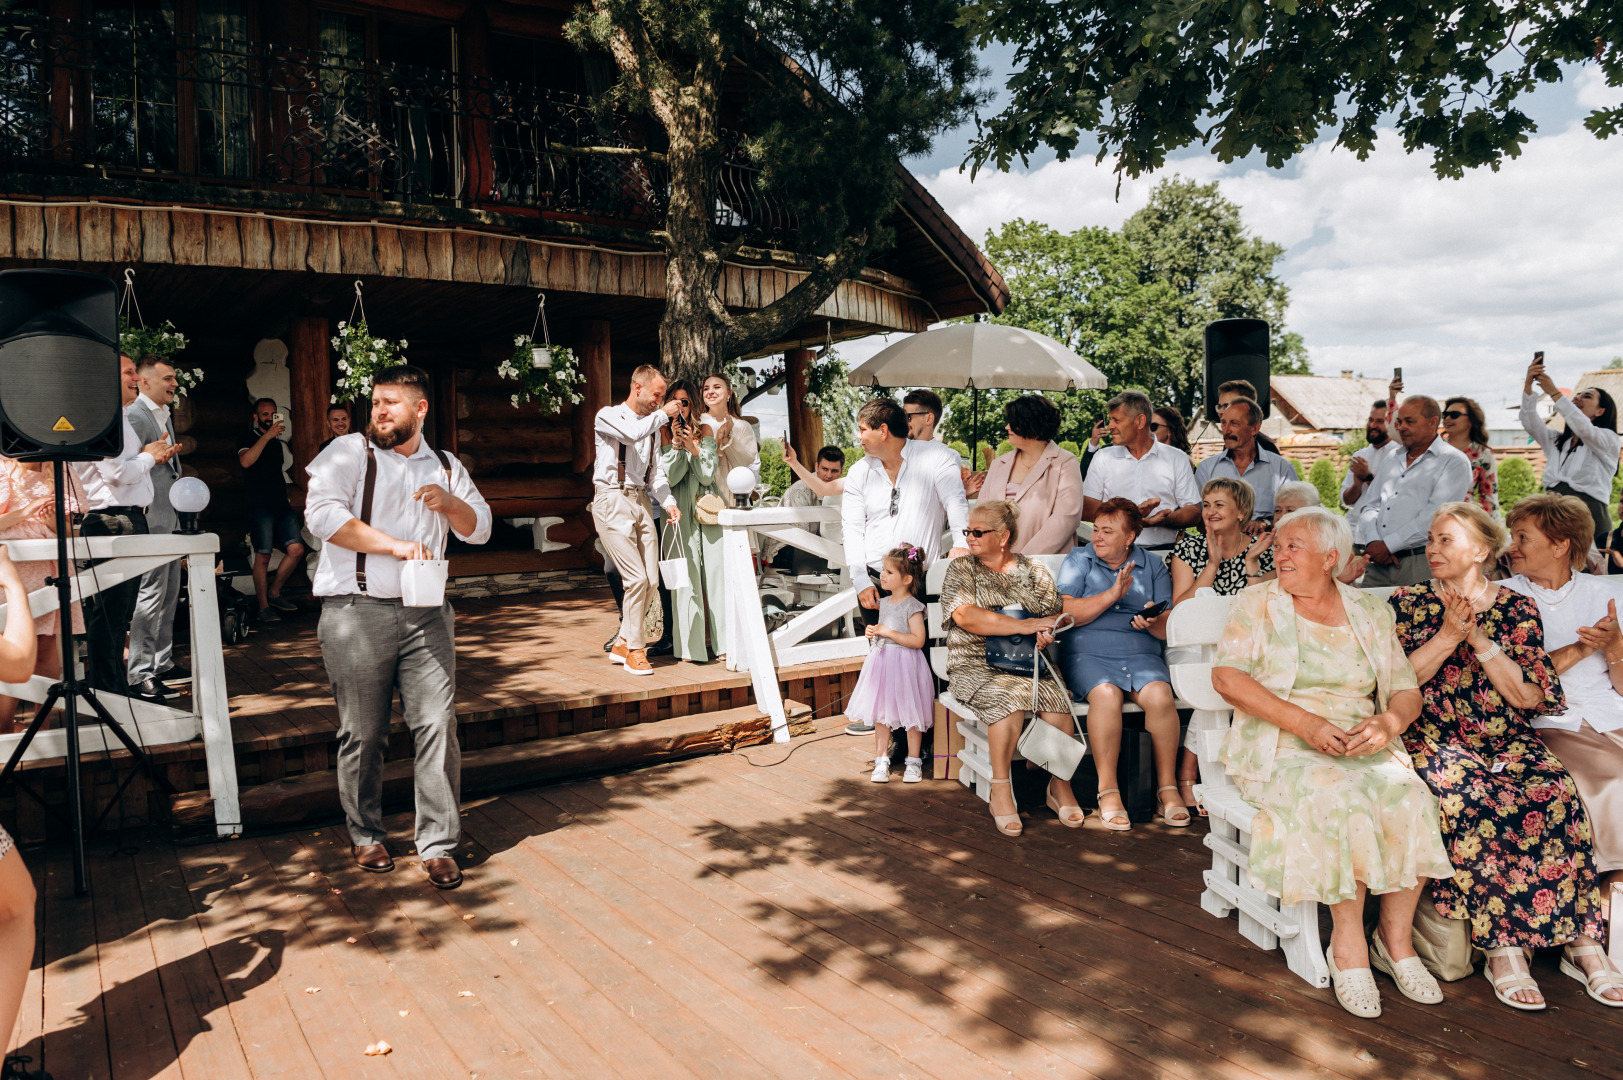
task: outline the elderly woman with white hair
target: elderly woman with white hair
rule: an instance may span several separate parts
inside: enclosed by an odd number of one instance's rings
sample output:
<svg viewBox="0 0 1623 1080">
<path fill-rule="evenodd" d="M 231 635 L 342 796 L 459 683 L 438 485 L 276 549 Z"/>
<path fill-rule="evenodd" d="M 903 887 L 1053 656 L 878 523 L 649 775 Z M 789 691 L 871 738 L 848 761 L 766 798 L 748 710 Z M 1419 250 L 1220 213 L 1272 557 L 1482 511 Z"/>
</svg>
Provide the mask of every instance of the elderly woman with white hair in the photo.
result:
<svg viewBox="0 0 1623 1080">
<path fill-rule="evenodd" d="M 1382 1011 L 1361 917 L 1366 894 L 1383 895 L 1379 921 L 1383 952 L 1408 996 L 1431 1004 L 1442 1000 L 1441 992 L 1414 952 L 1412 920 L 1426 880 L 1453 874 L 1441 836 L 1437 799 L 1414 770 L 1400 737 L 1420 713 L 1421 697 L 1414 669 L 1398 643 L 1392 611 L 1384 602 L 1336 580 L 1350 557 L 1353 538 L 1344 520 L 1321 507 L 1298 510 L 1277 523 L 1274 553 L 1277 579 L 1239 594 L 1213 658 L 1212 686 L 1236 710 L 1223 761 L 1245 799 L 1260 809 L 1253 825 L 1249 872 L 1254 883 L 1288 904 L 1311 900 L 1329 906 L 1334 924 L 1327 956 L 1338 1002 L 1355 1016 L 1376 1017 Z"/>
<path fill-rule="evenodd" d="M 1275 521 L 1280 520 L 1292 512 L 1309 507 L 1322 505 L 1321 497 L 1316 487 L 1307 481 L 1298 480 L 1282 483 L 1275 492 Z"/>
</svg>

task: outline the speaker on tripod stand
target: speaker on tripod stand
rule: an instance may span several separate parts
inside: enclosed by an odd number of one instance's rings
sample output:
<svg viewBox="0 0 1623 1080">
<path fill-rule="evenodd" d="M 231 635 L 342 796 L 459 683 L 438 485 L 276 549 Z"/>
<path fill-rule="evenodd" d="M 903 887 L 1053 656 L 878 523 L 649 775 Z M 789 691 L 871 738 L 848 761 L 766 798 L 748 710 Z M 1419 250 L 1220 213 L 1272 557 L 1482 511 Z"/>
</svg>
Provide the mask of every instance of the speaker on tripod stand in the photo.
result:
<svg viewBox="0 0 1623 1080">
<path fill-rule="evenodd" d="M 48 581 L 56 586 L 61 622 L 62 676 L 50 689 L 0 775 L 0 785 L 11 778 L 35 736 L 58 701 L 63 705 L 69 824 L 72 832 L 75 893 L 87 893 L 83 812 L 80 790 L 78 712 L 81 689 L 77 676 L 71 627 L 73 565 L 68 552 L 69 527 L 65 501 L 67 462 L 93 461 L 117 455 L 123 450 L 122 393 L 120 385 L 116 286 L 109 280 L 92 274 L 59 270 L 15 270 L 0 272 L 0 453 L 15 460 L 53 462 L 55 491 L 56 575 Z M 170 787 L 138 744 L 92 693 L 85 698 L 104 726 L 115 735 L 163 789 Z M 34 791 L 19 783 L 19 789 L 44 802 Z"/>
</svg>

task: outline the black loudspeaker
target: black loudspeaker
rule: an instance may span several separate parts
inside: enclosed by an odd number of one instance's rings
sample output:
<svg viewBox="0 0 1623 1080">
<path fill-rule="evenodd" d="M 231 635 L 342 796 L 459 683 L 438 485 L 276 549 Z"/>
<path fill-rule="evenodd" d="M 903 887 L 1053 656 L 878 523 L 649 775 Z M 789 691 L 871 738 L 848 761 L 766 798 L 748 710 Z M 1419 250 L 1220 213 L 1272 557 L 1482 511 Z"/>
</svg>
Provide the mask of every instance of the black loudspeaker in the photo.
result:
<svg viewBox="0 0 1623 1080">
<path fill-rule="evenodd" d="M 1209 322 L 1204 330 L 1205 373 L 1204 414 L 1209 421 L 1217 422 L 1216 407 L 1219 386 L 1231 380 L 1242 379 L 1255 386 L 1265 417 L 1271 414 L 1269 382 L 1269 325 L 1263 320 L 1247 318 L 1234 318 Z"/>
<path fill-rule="evenodd" d="M 108 278 L 75 271 L 22 269 L 0 272 L 0 454 L 19 460 L 91 461 L 117 455 L 122 449 L 122 391 L 119 371 L 117 291 Z"/>
</svg>

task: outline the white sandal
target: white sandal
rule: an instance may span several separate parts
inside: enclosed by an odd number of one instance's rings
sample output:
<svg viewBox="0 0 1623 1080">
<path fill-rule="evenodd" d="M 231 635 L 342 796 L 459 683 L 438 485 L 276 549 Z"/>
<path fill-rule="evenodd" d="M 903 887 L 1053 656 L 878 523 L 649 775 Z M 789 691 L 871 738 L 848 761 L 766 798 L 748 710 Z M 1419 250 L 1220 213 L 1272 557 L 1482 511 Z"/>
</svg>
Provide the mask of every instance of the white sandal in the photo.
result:
<svg viewBox="0 0 1623 1080">
<path fill-rule="evenodd" d="M 1566 945 L 1563 950 L 1560 966 L 1561 972 L 1585 985 L 1588 996 L 1606 1006 L 1614 1008 L 1623 1008 L 1623 1001 L 1604 997 L 1605 990 L 1614 989 L 1623 991 L 1623 977 L 1608 961 L 1602 969 L 1587 975 L 1573 958 L 1588 956 L 1599 956 L 1606 959 L 1606 951 L 1598 945 Z"/>
<path fill-rule="evenodd" d="M 1403 995 L 1421 1004 L 1440 1004 L 1443 1000 L 1443 994 L 1436 980 L 1418 956 L 1412 956 L 1400 961 L 1393 960 L 1378 930 L 1372 935 L 1371 965 L 1392 977 Z"/>
<path fill-rule="evenodd" d="M 1371 969 L 1367 967 L 1343 971 L 1336 967 L 1333 945 L 1326 950 L 1326 960 L 1333 984 L 1334 994 L 1338 1002 L 1348 1013 L 1363 1018 L 1377 1018 L 1382 1012 L 1380 994 Z"/>
<path fill-rule="evenodd" d="M 1131 827 L 1130 818 L 1125 810 L 1106 810 L 1101 805 L 1098 809 L 1102 824 L 1105 829 L 1113 831 L 1129 831 Z M 1110 794 L 1119 794 L 1119 788 L 1112 788 L 1099 791 L 1097 796 L 1102 800 L 1103 796 Z"/>
<path fill-rule="evenodd" d="M 1171 827 L 1180 828 L 1189 826 L 1192 819 L 1186 806 L 1180 803 L 1176 804 L 1160 803 L 1158 797 L 1159 808 L 1158 813 L 1165 824 Z M 1157 788 L 1157 798 L 1161 792 L 1170 791 L 1177 795 L 1181 790 L 1176 784 Z M 1173 815 L 1170 811 L 1181 814 L 1181 818 Z"/>
<path fill-rule="evenodd" d="M 1045 801 L 1048 807 L 1054 811 L 1060 822 L 1070 828 L 1079 828 L 1085 823 L 1086 815 L 1079 805 L 1061 806 L 1052 791 L 1051 781 L 1045 793 Z"/>
<path fill-rule="evenodd" d="M 1523 990 L 1542 993 L 1537 984 L 1531 977 L 1526 955 L 1520 947 L 1505 947 L 1485 950 L 1487 961 L 1483 968 L 1484 975 L 1493 987 L 1495 995 L 1501 1003 L 1521 1011 L 1543 1011 L 1547 1006 L 1546 1000 L 1533 1003 L 1519 1001 L 1509 996 L 1512 992 Z M 1492 973 L 1491 960 L 1503 956 L 1519 963 L 1512 963 L 1510 973 L 1496 980 Z"/>
<path fill-rule="evenodd" d="M 1020 836 L 1024 829 L 1019 815 L 1017 805 L 1017 812 L 1013 815 L 999 815 L 993 812 L 992 816 L 1000 834 L 1011 838 Z M 993 785 L 1011 785 L 1011 779 L 992 779 L 988 782 Z M 990 810 L 990 798 L 988 798 L 988 805 Z"/>
</svg>

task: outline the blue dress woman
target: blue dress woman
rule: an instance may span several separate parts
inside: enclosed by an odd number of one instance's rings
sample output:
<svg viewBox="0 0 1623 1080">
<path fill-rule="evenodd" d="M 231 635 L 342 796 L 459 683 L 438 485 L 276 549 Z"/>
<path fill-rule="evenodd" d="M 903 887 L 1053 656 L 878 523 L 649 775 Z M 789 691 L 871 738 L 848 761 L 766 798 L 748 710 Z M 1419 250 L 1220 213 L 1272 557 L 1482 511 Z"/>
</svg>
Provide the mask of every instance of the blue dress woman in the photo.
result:
<svg viewBox="0 0 1623 1080">
<path fill-rule="evenodd" d="M 1098 510 L 1091 544 L 1071 551 L 1062 567 L 1057 586 L 1076 628 L 1063 636 L 1067 683 L 1072 694 L 1088 701 L 1087 730 L 1100 785 L 1099 808 L 1103 827 L 1121 832 L 1131 828 L 1116 777 L 1122 737 L 1122 708 L 1129 700 L 1143 709 L 1145 726 L 1153 742 L 1160 816 L 1169 826 L 1186 827 L 1191 819 L 1177 792 L 1176 767 L 1180 730 L 1169 674 L 1162 652 L 1167 612 L 1147 620 L 1141 612 L 1151 604 L 1171 603 L 1171 575 L 1160 556 L 1135 544 L 1143 522 L 1138 507 L 1126 499 L 1111 499 Z"/>
</svg>

